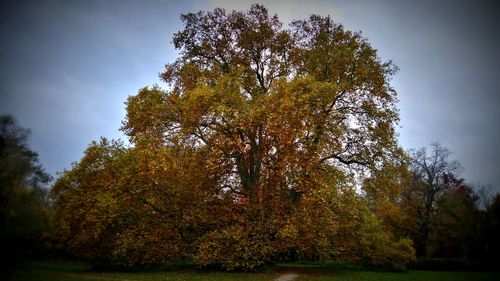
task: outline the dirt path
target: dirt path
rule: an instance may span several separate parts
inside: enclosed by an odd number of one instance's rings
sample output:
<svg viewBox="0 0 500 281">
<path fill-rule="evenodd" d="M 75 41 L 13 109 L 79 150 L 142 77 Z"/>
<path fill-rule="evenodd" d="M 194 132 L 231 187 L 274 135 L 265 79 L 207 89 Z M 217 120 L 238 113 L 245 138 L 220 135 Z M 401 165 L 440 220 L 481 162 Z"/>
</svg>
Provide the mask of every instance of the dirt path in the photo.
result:
<svg viewBox="0 0 500 281">
<path fill-rule="evenodd" d="M 281 275 L 280 275 L 278 279 L 275 280 L 277 281 L 291 281 L 298 277 L 299 275 L 296 273 L 285 273 Z"/>
</svg>

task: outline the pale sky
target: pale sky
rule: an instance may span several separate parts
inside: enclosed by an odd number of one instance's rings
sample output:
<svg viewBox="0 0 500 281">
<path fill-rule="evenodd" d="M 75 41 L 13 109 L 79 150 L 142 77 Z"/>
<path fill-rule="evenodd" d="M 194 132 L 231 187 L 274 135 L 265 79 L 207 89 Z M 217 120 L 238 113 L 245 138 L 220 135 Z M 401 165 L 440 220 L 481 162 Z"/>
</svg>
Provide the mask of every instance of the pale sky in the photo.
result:
<svg viewBox="0 0 500 281">
<path fill-rule="evenodd" d="M 420 148 L 438 140 L 453 152 L 452 158 L 461 162 L 464 169 L 462 176 L 471 184 L 492 185 L 500 193 L 500 150 L 498 146 L 500 134 L 500 54 L 499 50 L 500 40 L 500 8 L 494 1 L 281 1 L 121 1 L 117 0 L 89 1 L 40 1 L 1 1 L 0 14 L 0 114 L 13 114 L 21 126 L 32 129 L 31 146 L 37 152 L 44 167 L 52 175 L 70 167 L 71 162 L 79 160 L 88 144 L 102 136 L 110 138 L 124 138 L 122 133 L 118 130 L 125 115 L 124 103 L 129 95 L 134 95 L 142 87 L 161 83 L 158 77 L 164 64 L 176 60 L 177 53 L 171 43 L 172 35 L 182 28 L 179 14 L 222 7 L 228 9 L 246 10 L 254 2 L 263 4 L 286 24 L 292 19 L 302 19 L 312 14 L 329 15 L 350 30 L 363 32 L 383 60 L 392 59 L 401 70 L 393 77 L 392 84 L 398 92 L 401 121 L 399 125 L 399 140 L 404 149 Z"/>
</svg>

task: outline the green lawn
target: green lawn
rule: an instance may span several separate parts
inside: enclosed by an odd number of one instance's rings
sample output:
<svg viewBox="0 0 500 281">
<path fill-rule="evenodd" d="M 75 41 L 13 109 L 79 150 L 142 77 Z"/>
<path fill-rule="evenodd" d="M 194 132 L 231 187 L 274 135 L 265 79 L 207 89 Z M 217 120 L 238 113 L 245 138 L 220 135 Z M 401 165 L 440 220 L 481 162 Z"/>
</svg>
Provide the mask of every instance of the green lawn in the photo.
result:
<svg viewBox="0 0 500 281">
<path fill-rule="evenodd" d="M 76 263 L 31 262 L 14 270 L 8 278 L 0 278 L 1 280 L 24 281 L 100 281 L 109 281 L 113 280 L 118 281 L 138 281 L 183 280 L 187 281 L 204 280 L 208 281 L 213 280 L 219 280 L 223 281 L 228 280 L 254 280 L 258 281 L 275 280 L 279 277 L 280 273 L 239 273 L 217 272 L 201 272 L 194 270 L 184 270 L 164 272 L 142 272 L 132 273 L 110 272 L 99 272 L 91 271 L 89 267 Z M 351 271 L 347 270 L 331 271 L 303 271 L 303 268 L 298 267 L 295 269 L 299 272 L 299 277 L 293 281 L 304 281 L 308 280 L 317 281 L 327 280 L 338 281 L 438 281 L 479 281 L 500 280 L 498 273 L 478 272 L 454 272 L 432 271 L 383 272 L 365 271 Z M 285 270 L 293 270 L 291 267 Z"/>
<path fill-rule="evenodd" d="M 161 281 L 166 280 L 177 281 L 198 281 L 207 280 L 205 281 L 216 280 L 226 281 L 233 280 L 252 280 L 261 281 L 274 280 L 280 275 L 276 273 L 241 273 L 219 272 L 203 272 L 183 270 L 166 272 L 135 272 L 131 273 L 117 272 L 99 272 L 91 271 L 89 267 L 81 264 L 73 263 L 32 262 L 30 262 L 13 271 L 7 279 L 13 281 L 100 281 L 98 280 L 107 281 Z M 0 276 L 0 280 L 4 280 Z"/>
<path fill-rule="evenodd" d="M 15 281 L 33 281 L 37 280 L 42 281 L 97 281 L 95 280 L 109 281 L 113 280 L 120 281 L 152 281 L 175 280 L 183 281 L 222 280 L 220 281 L 231 280 L 274 280 L 278 276 L 271 274 L 255 274 L 233 273 L 206 273 L 184 272 L 145 273 L 105 273 L 83 272 L 74 273 L 50 271 L 46 270 L 29 270 L 25 271 L 17 271 L 12 275 L 10 280 Z"/>
<path fill-rule="evenodd" d="M 397 272 L 380 272 L 358 271 L 352 271 L 350 272 L 326 273 L 319 275 L 302 275 L 293 281 L 304 281 L 308 280 L 315 281 L 325 281 L 329 280 L 336 281 L 489 281 L 500 280 L 498 273 L 480 272 L 454 272 L 432 271 L 419 271 Z"/>
</svg>

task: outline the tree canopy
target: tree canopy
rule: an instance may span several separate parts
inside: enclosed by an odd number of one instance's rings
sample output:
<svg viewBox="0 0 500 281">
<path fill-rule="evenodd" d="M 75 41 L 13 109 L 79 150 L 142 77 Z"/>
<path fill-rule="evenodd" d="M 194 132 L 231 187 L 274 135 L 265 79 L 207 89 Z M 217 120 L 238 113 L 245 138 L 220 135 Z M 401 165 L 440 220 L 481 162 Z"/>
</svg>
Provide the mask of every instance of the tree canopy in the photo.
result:
<svg viewBox="0 0 500 281">
<path fill-rule="evenodd" d="M 200 265 L 216 264 L 226 268 L 252 270 L 273 260 L 298 256 L 321 259 L 364 261 L 402 268 L 415 257 L 411 241 L 387 229 L 365 193 L 371 194 L 383 180 L 384 171 L 402 165 L 404 154 L 397 143 L 395 128 L 398 118 L 396 91 L 390 86 L 390 79 L 397 69 L 390 61 L 384 62 L 361 33 L 348 31 L 329 17 L 316 16 L 292 22 L 288 28 L 262 6 L 253 4 L 247 12 L 216 10 L 181 15 L 185 28 L 174 35 L 173 44 L 181 53 L 176 61 L 166 65 L 161 77 L 168 85 L 167 90 L 156 87 L 142 89 L 126 102 L 127 114 L 121 130 L 129 137 L 130 147 L 104 139 L 90 145 L 81 161 L 59 178 L 52 191 L 60 228 L 58 234 L 65 247 L 90 259 L 128 265 L 167 262 L 176 258 L 191 258 Z M 378 192 L 395 196 L 401 192 L 396 188 Z M 371 185 L 362 183 L 374 178 Z"/>
</svg>

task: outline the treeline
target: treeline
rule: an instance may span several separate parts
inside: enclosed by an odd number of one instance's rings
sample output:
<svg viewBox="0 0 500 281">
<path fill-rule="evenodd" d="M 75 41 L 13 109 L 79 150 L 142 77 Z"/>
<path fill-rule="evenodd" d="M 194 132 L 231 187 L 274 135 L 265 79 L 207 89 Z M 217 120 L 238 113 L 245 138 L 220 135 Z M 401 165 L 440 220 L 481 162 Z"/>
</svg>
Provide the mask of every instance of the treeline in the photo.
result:
<svg viewBox="0 0 500 281">
<path fill-rule="evenodd" d="M 352 262 L 403 270 L 418 257 L 458 258 L 493 264 L 498 261 L 498 195 L 480 209 L 476 192 L 461 179 L 459 165 L 449 159 L 449 152 L 436 143 L 428 153 L 425 149 L 407 153 L 398 145 L 395 125 L 398 121 L 397 96 L 389 81 L 397 69 L 390 61 L 382 62 L 376 51 L 360 33 L 348 31 L 328 17 L 314 16 L 293 22 L 287 29 L 261 5 L 253 5 L 249 11 L 228 13 L 223 9 L 181 15 L 186 28 L 174 35 L 173 41 L 181 56 L 160 75 L 169 86 L 167 91 L 156 87 L 141 89 L 137 95 L 128 97 L 126 118 L 121 129 L 129 139 L 129 145 L 104 138 L 89 145 L 82 159 L 60 175 L 53 185 L 48 202 L 38 195 L 33 198 L 49 210 L 43 218 L 49 218 L 50 228 L 39 228 L 35 233 L 44 237 L 44 244 L 55 254 L 81 259 L 96 265 L 135 267 L 184 261 L 201 267 L 216 266 L 231 270 L 255 270 L 278 261 L 306 260 L 328 262 Z M 7 185 L 2 216 L 10 219 L 1 232 L 19 235 L 25 230 L 12 231 L 13 201 L 19 193 L 11 192 L 19 181 L 7 182 L 9 174 L 2 171 Z M 17 178 L 29 184 L 22 188 L 29 194 L 38 194 L 37 184 L 49 180 L 38 165 L 32 165 L 40 178 L 22 174 Z M 2 169 L 11 169 L 10 154 L 5 150 Z M 29 163 L 37 163 L 33 153 Z"/>
<path fill-rule="evenodd" d="M 28 143 L 29 131 L 17 125 L 13 117 L 8 115 L 1 115 L 0 120 L 0 251 L 2 260 L 1 269 L 9 269 L 18 261 L 31 257 L 44 257 L 46 248 L 43 244 L 42 240 L 49 235 L 49 222 L 51 207 L 48 196 L 51 178 L 43 169 L 38 160 L 37 153 L 30 149 Z"/>
<path fill-rule="evenodd" d="M 418 256 L 451 259 L 457 259 L 470 262 L 475 262 L 479 265 L 495 265 L 499 260 L 497 253 L 500 245 L 497 238 L 500 233 L 499 225 L 500 213 L 500 195 L 490 193 L 493 191 L 479 186 L 475 188 L 465 182 L 460 176 L 461 168 L 459 162 L 449 160 L 450 151 L 435 142 L 428 153 L 425 147 L 417 151 L 411 151 L 408 169 L 408 181 L 401 194 L 399 206 L 404 217 L 400 225 L 403 233 L 412 239 Z"/>
<path fill-rule="evenodd" d="M 53 200 L 48 200 L 47 187 L 50 178 L 38 163 L 36 155 L 27 145 L 28 130 L 19 127 L 11 116 L 2 116 L 1 120 L 2 252 L 7 267 L 20 260 L 28 258 L 70 258 L 87 261 L 98 266 L 144 266 L 190 260 L 204 266 L 214 262 L 227 268 L 253 269 L 257 266 L 278 261 L 350 261 L 403 268 L 411 261 L 414 247 L 419 258 L 457 259 L 491 269 L 498 262 L 500 205 L 500 195 L 489 195 L 472 188 L 459 179 L 460 165 L 449 159 L 449 151 L 438 144 L 433 144 L 429 152 L 424 148 L 408 153 L 409 157 L 405 166 L 385 168 L 364 182 L 362 195 L 355 192 L 339 194 L 333 190 L 320 190 L 302 199 L 293 212 L 278 204 L 279 213 L 274 210 L 275 219 L 253 225 L 250 233 L 239 224 L 246 218 L 240 218 L 249 206 L 243 199 L 227 198 L 203 187 L 213 185 L 207 177 L 205 162 L 196 157 L 167 149 L 157 150 L 125 147 L 119 142 L 102 140 L 89 146 L 83 159 L 58 179 L 51 191 Z M 447 268 L 436 264 L 425 264 L 425 260 L 419 264 L 427 268 Z M 391 242 L 395 237 L 399 237 L 399 242 Z"/>
</svg>

